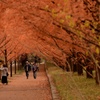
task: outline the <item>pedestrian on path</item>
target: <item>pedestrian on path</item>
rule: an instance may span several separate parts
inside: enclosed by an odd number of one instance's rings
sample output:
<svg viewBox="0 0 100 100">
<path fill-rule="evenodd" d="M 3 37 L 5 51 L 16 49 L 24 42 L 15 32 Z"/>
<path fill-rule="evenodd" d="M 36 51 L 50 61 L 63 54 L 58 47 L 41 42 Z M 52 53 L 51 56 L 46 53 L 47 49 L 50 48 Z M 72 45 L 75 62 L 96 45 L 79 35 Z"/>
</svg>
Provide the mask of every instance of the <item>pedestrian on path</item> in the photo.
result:
<svg viewBox="0 0 100 100">
<path fill-rule="evenodd" d="M 26 62 L 26 66 L 25 64 L 24 68 L 26 75 L 27 80 L 29 76 L 29 71 L 31 71 L 31 66 L 27 60 Z"/>
<path fill-rule="evenodd" d="M 35 80 L 37 75 L 37 70 L 38 68 L 36 63 L 34 63 L 32 67 L 33 75 L 33 76 Z"/>
<path fill-rule="evenodd" d="M 6 65 L 4 64 L 2 68 L 0 68 L 1 71 L 2 69 L 2 79 L 1 80 L 2 84 L 5 84 L 5 82 L 7 86 L 8 82 L 8 78 L 7 80 L 8 76 L 8 69 Z"/>
</svg>

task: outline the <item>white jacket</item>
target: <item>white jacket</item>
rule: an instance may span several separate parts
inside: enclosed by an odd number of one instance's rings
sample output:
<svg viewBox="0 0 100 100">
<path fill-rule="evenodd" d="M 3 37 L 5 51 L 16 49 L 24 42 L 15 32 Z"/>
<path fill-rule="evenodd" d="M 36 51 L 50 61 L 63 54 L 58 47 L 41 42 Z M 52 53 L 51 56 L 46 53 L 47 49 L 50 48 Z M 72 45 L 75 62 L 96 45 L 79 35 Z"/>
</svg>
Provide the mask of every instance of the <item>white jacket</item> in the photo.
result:
<svg viewBox="0 0 100 100">
<path fill-rule="evenodd" d="M 2 76 L 7 76 L 8 68 L 7 67 L 4 67 L 0 68 L 0 69 L 2 72 Z"/>
</svg>

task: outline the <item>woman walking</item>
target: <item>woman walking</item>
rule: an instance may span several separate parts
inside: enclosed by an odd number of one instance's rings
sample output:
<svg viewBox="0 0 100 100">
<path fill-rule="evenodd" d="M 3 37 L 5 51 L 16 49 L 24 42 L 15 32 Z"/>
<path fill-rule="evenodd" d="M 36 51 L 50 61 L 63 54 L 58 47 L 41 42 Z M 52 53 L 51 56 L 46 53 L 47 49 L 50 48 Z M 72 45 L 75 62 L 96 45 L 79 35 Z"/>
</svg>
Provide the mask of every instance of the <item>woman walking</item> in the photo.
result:
<svg viewBox="0 0 100 100">
<path fill-rule="evenodd" d="M 5 82 L 7 86 L 8 82 L 8 78 L 7 80 L 8 74 L 8 69 L 6 65 L 4 64 L 2 68 L 0 68 L 1 71 L 2 69 L 2 79 L 1 80 L 2 84 L 5 84 Z"/>
</svg>

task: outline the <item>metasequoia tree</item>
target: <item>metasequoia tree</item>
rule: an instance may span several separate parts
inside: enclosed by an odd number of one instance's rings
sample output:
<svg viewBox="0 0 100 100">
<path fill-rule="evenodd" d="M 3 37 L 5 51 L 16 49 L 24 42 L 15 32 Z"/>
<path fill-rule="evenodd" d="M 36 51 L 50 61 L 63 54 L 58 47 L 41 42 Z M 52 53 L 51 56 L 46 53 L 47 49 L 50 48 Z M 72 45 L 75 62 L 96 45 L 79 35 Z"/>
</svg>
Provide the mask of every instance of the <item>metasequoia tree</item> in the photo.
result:
<svg viewBox="0 0 100 100">
<path fill-rule="evenodd" d="M 0 33 L 2 36 L 0 41 L 2 45 L 3 37 L 2 33 L 9 35 L 11 39 L 12 43 L 10 41 L 9 44 L 13 46 L 9 47 L 9 52 L 13 51 L 15 48 L 18 56 L 22 53 L 31 53 L 33 52 L 42 56 L 49 60 L 53 61 L 55 63 L 60 66 L 62 66 L 65 68 L 68 63 L 70 64 L 67 60 L 67 59 L 70 55 L 72 56 L 75 52 L 76 54 L 75 58 L 78 58 L 77 52 L 81 52 L 85 57 L 90 56 L 91 56 L 92 60 L 90 61 L 94 61 L 96 67 L 95 67 L 97 74 L 98 83 L 100 83 L 100 79 L 99 62 L 99 58 L 94 56 L 94 54 L 99 55 L 100 46 L 99 25 L 100 24 L 99 19 L 99 7 L 100 1 L 98 0 L 93 1 L 91 0 L 63 0 L 40 0 L 42 1 L 34 0 L 1 0 L 0 3 L 0 24 L 1 30 L 0 28 Z M 19 54 L 18 51 L 22 48 Z M 77 59 L 76 60 L 76 62 L 80 62 Z M 12 52 L 12 58 L 14 54 Z M 14 42 L 14 40 L 16 41 L 18 42 Z M 13 43 L 15 43 L 14 47 Z"/>
<path fill-rule="evenodd" d="M 36 37 L 34 41 L 37 41 L 37 39 L 40 39 L 44 41 L 44 40 L 48 41 L 52 41 L 52 43 L 48 42 L 48 45 L 53 46 L 57 45 L 55 46 L 59 49 L 62 50 L 60 46 L 59 46 L 57 42 L 59 41 L 59 42 L 63 43 L 64 39 L 62 39 L 62 37 L 64 38 L 63 34 L 61 38 L 60 34 L 61 34 L 59 31 L 60 35 L 59 33 L 60 38 L 56 36 L 56 33 L 53 37 L 51 34 L 51 32 L 45 30 L 45 25 L 47 28 L 48 20 L 46 23 L 47 18 L 51 20 L 52 23 L 52 20 L 53 19 L 49 17 L 51 16 L 45 16 L 46 12 L 43 11 L 39 8 L 37 7 L 40 6 L 37 2 L 36 5 L 30 6 L 35 3 L 30 1 L 30 5 L 29 2 L 24 2 L 26 3 L 21 2 L 20 4 L 20 2 L 16 2 L 12 3 L 13 2 L 6 1 L 6 3 L 2 2 L 5 7 L 7 6 L 7 8 L 5 8 L 5 11 L 3 15 L 5 15 L 1 18 L 6 21 L 4 21 L 2 22 L 6 28 L 6 33 L 11 32 L 13 36 L 14 34 L 14 37 L 16 33 L 20 35 L 28 34 L 23 32 L 26 32 L 29 30 L 33 30 L 31 29 L 35 28 L 33 29 L 37 31 L 31 35 L 32 37 Z M 8 7 L 7 3 L 9 3 L 9 5 L 11 8 Z M 65 50 L 64 44 L 65 46 L 65 42 L 63 45 L 63 46 Z M 41 49 L 40 45 L 39 44 L 39 49 Z M 15 23 L 18 22 L 20 21 L 20 26 L 19 23 Z M 16 4 L 16 6 L 12 6 L 15 4 Z M 23 28 L 27 26 L 28 28 Z M 34 52 L 35 50 L 33 46 L 33 48 Z M 35 12 L 38 10 L 38 13 Z M 46 46 L 45 44 L 42 45 Z M 26 9 L 24 8 L 25 6 L 26 8 Z M 56 28 L 52 29 L 55 30 L 55 29 Z M 57 51 L 58 50 L 54 51 L 57 52 Z M 7 15 L 6 17 L 4 16 Z M 50 45 L 53 44 L 55 45 Z M 28 3 L 28 7 L 27 5 Z M 17 5 L 17 9 L 16 7 Z M 9 16 L 8 14 L 9 12 Z M 41 13 L 41 17 L 40 15 Z M 8 19 L 7 17 L 8 15 Z M 24 26 L 23 24 L 24 22 Z M 51 25 L 53 24 L 51 23 Z M 23 30 L 25 29 L 25 31 Z M 34 43 L 32 44 L 34 45 Z M 20 13 L 17 13 L 18 12 Z M 40 32 L 41 31 L 43 32 Z"/>
<path fill-rule="evenodd" d="M 53 8 L 48 4 L 47 4 L 45 9 L 42 8 L 42 10 L 44 10 L 48 12 L 53 18 L 54 19 L 53 24 L 59 27 L 63 27 L 61 28 L 66 31 L 70 36 L 71 37 L 73 42 L 72 44 L 79 47 L 83 49 L 84 52 L 89 52 L 90 55 L 92 59 L 91 61 L 94 61 L 97 74 L 98 81 L 100 84 L 100 70 L 99 72 L 100 67 L 99 66 L 96 62 L 96 59 L 99 62 L 94 56 L 95 53 L 99 54 L 100 44 L 99 46 L 100 39 L 99 35 L 100 27 L 99 29 L 100 23 L 100 19 L 99 15 L 100 11 L 99 6 L 100 2 L 98 0 L 94 1 L 90 0 L 76 0 L 68 1 L 68 0 L 63 3 L 60 3 L 58 6 L 56 1 L 52 1 L 53 4 L 56 5 L 56 9 L 55 7 Z M 80 50 L 75 48 L 77 52 L 78 51 Z M 80 48 L 81 52 L 83 51 Z"/>
<path fill-rule="evenodd" d="M 75 50 L 78 51 L 80 50 L 82 53 L 83 49 L 85 53 L 86 52 L 92 53 L 92 55 L 96 52 L 98 55 L 99 51 L 99 37 L 98 39 L 99 33 L 98 35 L 99 29 L 99 15 L 98 17 L 99 11 L 99 2 L 97 1 L 84 1 L 86 0 L 80 1 L 76 1 L 72 0 L 74 1 L 69 2 L 71 6 L 68 5 L 68 0 L 66 5 L 66 3 L 64 3 L 67 7 L 68 8 L 70 9 L 66 10 L 66 7 L 59 10 L 58 11 L 58 7 L 56 5 L 57 9 L 56 10 L 49 7 L 52 7 L 48 4 L 47 6 L 46 4 L 46 8 L 40 7 L 40 10 L 44 10 L 48 12 L 53 18 L 54 19 L 53 24 L 54 25 L 59 27 L 63 27 L 61 28 L 66 31 L 69 36 L 72 38 L 72 43 L 71 42 L 71 41 L 67 43 L 74 44 L 74 47 L 77 47 L 78 45 L 78 49 Z M 57 48 L 58 47 L 60 47 L 60 50 L 62 50 L 61 48 L 62 43 L 58 45 L 56 41 Z M 92 61 L 96 62 L 96 57 L 94 61 L 93 58 L 95 57 L 91 56 L 92 57 Z M 100 67 L 98 66 L 97 70 L 95 70 L 99 73 L 100 73 L 98 68 Z M 52 1 L 52 2 L 55 6 L 56 4 L 57 3 Z M 100 74 L 96 76 L 99 77 L 99 81 L 100 79 Z M 47 33 L 50 33 L 48 32 L 47 31 L 49 30 L 46 30 L 47 28 L 46 26 L 46 29 L 45 29 Z M 48 34 L 50 35 L 53 37 L 53 35 L 52 34 Z M 63 49 L 63 52 L 64 53 L 67 53 L 65 52 L 64 51 Z M 68 14 L 68 10 L 70 11 Z M 80 4 L 80 5 L 77 4 L 81 3 Z M 64 33 L 63 36 L 65 36 Z M 60 4 L 59 6 L 61 7 Z M 67 37 L 68 40 L 68 35 Z M 56 40 L 57 42 L 57 37 Z M 65 42 L 64 40 L 63 43 Z M 67 16 L 66 14 L 67 12 Z M 82 12 L 84 13 L 81 13 Z M 68 52 L 68 49 L 67 50 Z M 97 67 L 97 64 L 96 65 Z"/>
</svg>

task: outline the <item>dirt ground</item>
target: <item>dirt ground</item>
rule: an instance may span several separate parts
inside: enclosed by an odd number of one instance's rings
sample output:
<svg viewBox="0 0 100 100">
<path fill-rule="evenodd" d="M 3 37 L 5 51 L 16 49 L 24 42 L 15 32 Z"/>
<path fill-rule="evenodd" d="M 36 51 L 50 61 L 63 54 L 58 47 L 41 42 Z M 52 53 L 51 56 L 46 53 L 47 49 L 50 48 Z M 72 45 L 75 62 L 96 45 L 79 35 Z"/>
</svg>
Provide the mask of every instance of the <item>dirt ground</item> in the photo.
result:
<svg viewBox="0 0 100 100">
<path fill-rule="evenodd" d="M 29 73 L 29 77 L 30 78 L 26 79 L 25 73 L 18 75 L 18 74 L 8 78 L 9 82 L 7 86 L 6 84 L 4 85 L 0 83 L 0 100 L 52 100 L 51 92 L 50 87 L 50 83 L 49 85 L 48 79 L 46 75 L 46 71 L 45 73 L 44 68 L 43 66 L 40 66 L 40 69 L 38 73 L 37 72 L 37 77 L 35 80 L 33 77 L 33 73 L 31 72 Z"/>
</svg>

